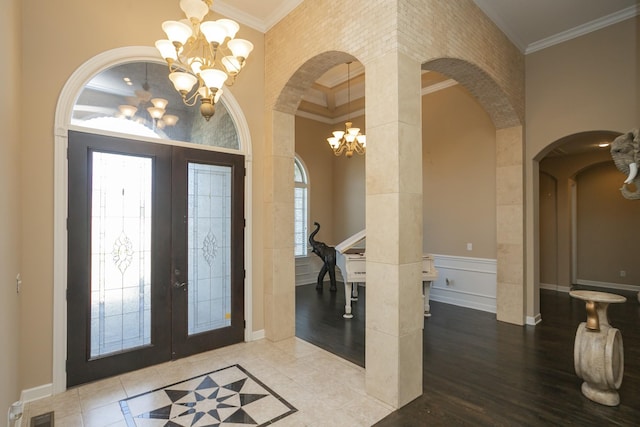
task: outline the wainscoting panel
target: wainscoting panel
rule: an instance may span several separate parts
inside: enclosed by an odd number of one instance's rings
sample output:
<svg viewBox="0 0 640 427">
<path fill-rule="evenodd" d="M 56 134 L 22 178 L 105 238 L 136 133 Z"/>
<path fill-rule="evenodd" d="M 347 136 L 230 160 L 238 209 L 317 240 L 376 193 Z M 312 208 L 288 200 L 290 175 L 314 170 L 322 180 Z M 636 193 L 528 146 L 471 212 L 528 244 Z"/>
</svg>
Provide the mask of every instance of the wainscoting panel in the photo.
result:
<svg viewBox="0 0 640 427">
<path fill-rule="evenodd" d="M 430 294 L 430 300 L 495 313 L 496 307 L 497 263 L 495 259 L 473 258 L 433 254 L 435 267 L 438 271 L 438 279 L 433 282 Z"/>
</svg>

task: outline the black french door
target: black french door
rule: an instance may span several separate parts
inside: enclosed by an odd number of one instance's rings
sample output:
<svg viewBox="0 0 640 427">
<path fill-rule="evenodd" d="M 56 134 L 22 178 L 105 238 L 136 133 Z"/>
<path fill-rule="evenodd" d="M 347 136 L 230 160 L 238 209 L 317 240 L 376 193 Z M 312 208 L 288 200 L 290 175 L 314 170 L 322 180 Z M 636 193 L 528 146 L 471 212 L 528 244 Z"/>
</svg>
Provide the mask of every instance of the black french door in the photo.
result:
<svg viewBox="0 0 640 427">
<path fill-rule="evenodd" d="M 110 376 L 242 341 L 244 330 L 244 157 L 237 155 L 129 140 L 71 131 L 69 135 L 68 166 L 68 188 L 67 385 L 71 386 Z"/>
</svg>

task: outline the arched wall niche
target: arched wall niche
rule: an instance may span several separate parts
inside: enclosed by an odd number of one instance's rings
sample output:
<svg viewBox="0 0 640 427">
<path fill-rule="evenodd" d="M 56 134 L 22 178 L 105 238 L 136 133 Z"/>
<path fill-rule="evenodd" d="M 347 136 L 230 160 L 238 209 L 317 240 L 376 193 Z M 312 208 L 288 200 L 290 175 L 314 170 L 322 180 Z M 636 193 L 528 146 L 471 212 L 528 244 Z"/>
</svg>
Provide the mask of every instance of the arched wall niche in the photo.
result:
<svg viewBox="0 0 640 427">
<path fill-rule="evenodd" d="M 66 364 L 67 330 L 66 319 L 67 241 L 66 221 L 67 213 L 67 187 L 68 183 L 66 157 L 68 137 L 74 104 L 78 96 L 89 80 L 98 73 L 116 65 L 128 62 L 137 61 L 164 63 L 158 56 L 157 51 L 154 47 L 140 46 L 132 46 L 110 50 L 92 57 L 74 71 L 65 84 L 58 99 L 54 121 L 54 239 L 53 342 L 53 393 L 59 393 L 66 390 Z M 245 184 L 245 215 L 247 222 L 245 237 L 245 248 L 252 248 L 252 206 L 250 202 L 252 195 L 252 177 L 251 138 L 248 124 L 240 106 L 228 89 L 223 93 L 222 98 L 228 112 L 235 124 L 240 146 L 240 150 L 231 150 L 245 156 L 246 177 Z M 246 321 L 245 340 L 250 341 L 253 333 L 252 326 L 252 280 L 253 274 L 252 269 L 247 269 L 245 284 L 245 317 Z M 250 249 L 245 249 L 245 265 L 252 265 Z M 161 140 L 140 137 L 136 139 L 157 143 Z M 192 144 L 185 144 L 202 149 L 219 149 Z M 178 142 L 173 143 L 183 145 Z"/>
</svg>

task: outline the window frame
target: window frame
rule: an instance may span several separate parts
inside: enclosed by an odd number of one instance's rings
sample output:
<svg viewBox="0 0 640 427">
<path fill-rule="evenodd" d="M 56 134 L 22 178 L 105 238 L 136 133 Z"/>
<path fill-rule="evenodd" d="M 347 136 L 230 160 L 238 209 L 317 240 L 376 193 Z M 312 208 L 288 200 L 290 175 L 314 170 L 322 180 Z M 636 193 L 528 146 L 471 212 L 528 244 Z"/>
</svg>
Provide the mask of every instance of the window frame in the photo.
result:
<svg viewBox="0 0 640 427">
<path fill-rule="evenodd" d="M 310 207 L 310 190 L 308 169 L 302 160 L 298 155 L 295 155 L 294 160 L 294 255 L 296 258 L 305 257 L 309 255 L 307 240 L 307 235 L 309 227 Z M 303 202 L 304 204 L 303 210 L 304 222 L 303 227 L 304 241 L 302 254 L 298 250 L 300 245 L 295 243 L 295 239 L 298 222 L 296 219 L 295 210 L 296 209 L 295 204 L 296 198 L 295 191 L 300 188 L 304 190 Z M 300 171 L 302 181 L 296 180 L 296 168 Z"/>
</svg>

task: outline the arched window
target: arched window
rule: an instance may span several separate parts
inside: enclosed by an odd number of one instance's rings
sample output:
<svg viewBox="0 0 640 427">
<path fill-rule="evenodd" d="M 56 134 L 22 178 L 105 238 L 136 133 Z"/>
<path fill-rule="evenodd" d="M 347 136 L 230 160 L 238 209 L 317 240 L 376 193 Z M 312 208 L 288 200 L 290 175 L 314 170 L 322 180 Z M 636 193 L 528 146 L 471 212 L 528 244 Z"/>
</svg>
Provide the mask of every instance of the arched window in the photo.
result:
<svg viewBox="0 0 640 427">
<path fill-rule="evenodd" d="M 295 256 L 307 256 L 307 239 L 308 217 L 308 176 L 305 168 L 301 160 L 296 156 L 294 162 L 294 179 L 295 183 L 294 204 L 294 220 Z"/>
</svg>

